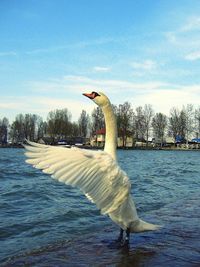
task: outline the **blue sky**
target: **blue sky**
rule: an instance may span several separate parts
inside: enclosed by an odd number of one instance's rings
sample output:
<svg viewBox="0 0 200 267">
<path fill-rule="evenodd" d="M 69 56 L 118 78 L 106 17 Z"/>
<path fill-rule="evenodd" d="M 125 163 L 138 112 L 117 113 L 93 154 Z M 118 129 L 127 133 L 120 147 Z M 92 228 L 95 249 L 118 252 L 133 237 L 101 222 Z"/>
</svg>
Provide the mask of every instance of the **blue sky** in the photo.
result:
<svg viewBox="0 0 200 267">
<path fill-rule="evenodd" d="M 49 111 L 66 107 L 71 111 L 73 120 L 77 120 L 82 109 L 91 112 L 95 105 L 85 98 L 81 94 L 92 90 L 103 91 L 110 96 L 112 103 L 117 104 L 129 101 L 135 107 L 146 104 L 152 104 L 156 112 L 163 112 L 167 115 L 173 106 L 179 107 L 191 103 L 198 107 L 200 103 L 200 6 L 199 0 L 106 0 L 0 0 L 0 118 L 6 116 L 12 121 L 17 113 L 36 113 L 45 119 Z"/>
</svg>

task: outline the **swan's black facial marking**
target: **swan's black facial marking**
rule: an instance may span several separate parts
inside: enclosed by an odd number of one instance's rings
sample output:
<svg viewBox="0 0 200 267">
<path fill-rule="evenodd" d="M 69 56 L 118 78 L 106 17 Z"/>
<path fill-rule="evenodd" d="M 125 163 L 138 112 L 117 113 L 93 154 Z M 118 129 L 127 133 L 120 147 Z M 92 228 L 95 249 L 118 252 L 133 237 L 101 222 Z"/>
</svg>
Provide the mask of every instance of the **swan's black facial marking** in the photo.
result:
<svg viewBox="0 0 200 267">
<path fill-rule="evenodd" d="M 100 96 L 98 93 L 93 91 L 92 94 L 94 96 L 93 99 L 98 96 Z"/>
<path fill-rule="evenodd" d="M 89 93 L 84 93 L 83 95 L 93 100 L 95 98 L 98 96 L 100 96 L 98 93 L 93 91 L 92 93 L 88 94 Z"/>
</svg>

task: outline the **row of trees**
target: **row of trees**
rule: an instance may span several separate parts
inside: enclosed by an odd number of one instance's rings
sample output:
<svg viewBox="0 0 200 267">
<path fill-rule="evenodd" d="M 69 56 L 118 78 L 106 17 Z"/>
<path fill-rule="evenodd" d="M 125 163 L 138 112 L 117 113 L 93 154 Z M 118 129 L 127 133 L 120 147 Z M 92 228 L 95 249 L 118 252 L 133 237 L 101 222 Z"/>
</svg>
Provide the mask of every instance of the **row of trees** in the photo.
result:
<svg viewBox="0 0 200 267">
<path fill-rule="evenodd" d="M 188 140 L 195 137 L 199 137 L 200 133 L 200 107 L 196 108 L 191 104 L 184 106 L 180 109 L 173 107 L 170 111 L 169 117 L 162 113 L 155 113 L 151 105 L 146 104 L 144 107 L 138 106 L 134 112 L 129 102 L 125 102 L 124 104 L 119 106 L 117 116 L 118 120 L 118 124 L 122 132 L 123 143 L 126 142 L 127 135 L 126 134 L 130 132 L 135 139 L 136 140 L 149 140 L 150 135 L 154 137 L 156 141 L 162 145 L 166 136 L 173 137 L 175 143 L 178 136 L 180 140 L 185 140 L 188 144 Z"/>
<path fill-rule="evenodd" d="M 123 146 L 126 146 L 127 137 L 132 137 L 136 140 L 149 140 L 149 136 L 153 136 L 162 144 L 166 135 L 171 136 L 175 139 L 179 136 L 186 140 L 188 140 L 190 136 L 195 137 L 199 135 L 200 131 L 200 107 L 195 109 L 193 105 L 189 104 L 181 109 L 173 107 L 170 111 L 169 117 L 162 113 L 155 113 L 151 105 L 146 104 L 144 107 L 140 106 L 133 109 L 132 105 L 128 102 L 126 102 L 117 106 L 113 105 L 117 120 L 118 128 L 118 136 L 121 136 L 123 141 Z M 69 137 L 84 137 L 94 135 L 97 130 L 105 127 L 104 118 L 101 109 L 98 107 L 95 108 L 90 116 L 83 109 L 77 122 L 72 122 L 72 115 L 68 109 L 58 109 L 54 111 L 50 111 L 45 122 L 40 116 L 33 114 L 18 114 L 12 124 L 9 124 L 8 119 L 4 117 L 4 118 L 0 120 L 0 143 L 6 143 L 8 137 L 14 143 L 23 142 L 24 138 L 31 140 L 38 140 L 46 136 L 51 138 L 52 142 Z"/>
<path fill-rule="evenodd" d="M 10 125 L 7 118 L 4 117 L 0 122 L 0 143 L 6 143 L 8 138 L 13 143 L 19 143 L 24 141 L 24 139 L 33 140 L 38 140 L 47 136 L 51 139 L 53 144 L 57 140 L 64 139 L 68 137 L 73 137 L 77 136 L 86 137 L 88 133 L 89 119 L 89 115 L 83 110 L 78 121 L 79 122 L 71 122 L 71 113 L 66 109 L 58 109 L 54 111 L 50 111 L 45 122 L 41 117 L 35 114 L 18 114 L 12 124 Z"/>
</svg>

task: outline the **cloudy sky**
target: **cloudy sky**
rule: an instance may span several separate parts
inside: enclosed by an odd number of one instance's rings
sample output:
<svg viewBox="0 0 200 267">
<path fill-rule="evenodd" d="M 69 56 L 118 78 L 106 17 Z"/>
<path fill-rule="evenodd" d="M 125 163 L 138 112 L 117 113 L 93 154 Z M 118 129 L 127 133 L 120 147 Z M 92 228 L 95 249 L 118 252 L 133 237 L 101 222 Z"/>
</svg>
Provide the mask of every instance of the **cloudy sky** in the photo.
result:
<svg viewBox="0 0 200 267">
<path fill-rule="evenodd" d="M 49 111 L 66 107 L 72 112 L 73 121 L 77 119 L 82 109 L 91 112 L 95 105 L 82 96 L 82 92 L 99 91 L 104 91 L 111 99 L 115 105 L 127 101 L 131 102 L 134 107 L 146 104 L 152 104 L 156 112 L 163 112 L 167 115 L 173 106 L 179 107 L 191 103 L 197 106 L 200 104 L 200 0 L 73 0 L 0 0 L 0 119 L 5 116 L 12 121 L 17 113 L 35 113 L 41 115 L 45 120 Z"/>
</svg>

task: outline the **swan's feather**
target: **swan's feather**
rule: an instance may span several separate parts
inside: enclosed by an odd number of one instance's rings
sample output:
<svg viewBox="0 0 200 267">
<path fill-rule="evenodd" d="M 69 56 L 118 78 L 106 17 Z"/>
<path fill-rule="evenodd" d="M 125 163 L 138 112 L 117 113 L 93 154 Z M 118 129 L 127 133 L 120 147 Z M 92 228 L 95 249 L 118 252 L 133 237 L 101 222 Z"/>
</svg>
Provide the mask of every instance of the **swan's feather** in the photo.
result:
<svg viewBox="0 0 200 267">
<path fill-rule="evenodd" d="M 27 159 L 26 162 L 33 165 L 36 168 L 43 170 L 44 173 L 51 174 L 52 177 L 63 183 L 80 188 L 89 200 L 96 204 L 103 214 L 112 212 L 118 208 L 128 197 L 130 190 L 130 183 L 126 173 L 122 171 L 110 155 L 102 151 L 94 151 L 75 148 L 69 148 L 50 146 L 39 144 L 33 142 L 27 141 L 28 145 L 25 145 Z"/>
</svg>

